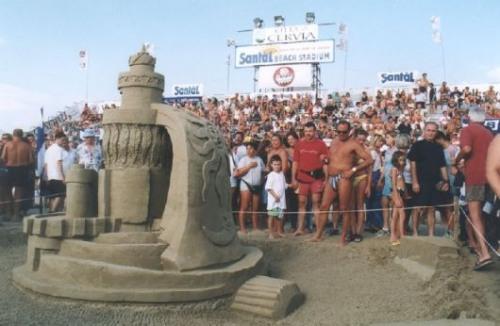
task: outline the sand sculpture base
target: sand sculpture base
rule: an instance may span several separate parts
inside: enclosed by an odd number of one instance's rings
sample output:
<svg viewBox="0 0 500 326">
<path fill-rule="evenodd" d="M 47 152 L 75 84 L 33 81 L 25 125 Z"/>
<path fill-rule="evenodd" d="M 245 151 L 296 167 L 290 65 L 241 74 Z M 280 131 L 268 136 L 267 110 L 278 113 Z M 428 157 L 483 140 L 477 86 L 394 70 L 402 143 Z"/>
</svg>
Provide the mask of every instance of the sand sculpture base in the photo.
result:
<svg viewBox="0 0 500 326">
<path fill-rule="evenodd" d="M 120 302 L 188 302 L 204 300 L 232 294 L 247 280 L 261 271 L 263 267 L 261 250 L 251 247 L 243 247 L 245 253 L 243 258 L 228 264 L 189 271 L 164 270 L 160 262 L 160 256 L 169 245 L 158 241 L 158 233 L 152 232 L 108 233 L 95 234 L 95 223 L 102 225 L 101 231 L 106 232 L 114 224 L 106 219 L 86 218 L 80 232 L 73 232 L 81 220 L 61 217 L 27 218 L 23 229 L 28 235 L 28 255 L 26 264 L 13 270 L 13 280 L 17 285 L 40 293 L 58 297 L 97 301 Z"/>
</svg>

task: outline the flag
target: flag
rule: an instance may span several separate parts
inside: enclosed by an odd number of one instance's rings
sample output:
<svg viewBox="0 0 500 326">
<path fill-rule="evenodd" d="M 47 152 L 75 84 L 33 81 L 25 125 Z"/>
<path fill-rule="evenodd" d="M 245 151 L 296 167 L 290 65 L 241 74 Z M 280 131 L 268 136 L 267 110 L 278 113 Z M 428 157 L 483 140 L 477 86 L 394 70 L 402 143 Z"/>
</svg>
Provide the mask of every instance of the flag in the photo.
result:
<svg viewBox="0 0 500 326">
<path fill-rule="evenodd" d="M 441 29 L 440 17 L 438 16 L 433 16 L 430 18 L 432 33 L 432 41 L 435 43 L 439 44 L 442 42 Z"/>
<path fill-rule="evenodd" d="M 88 55 L 86 50 L 80 50 L 79 54 L 80 62 L 80 69 L 83 71 L 87 70 L 88 64 Z"/>
<path fill-rule="evenodd" d="M 433 31 L 440 31 L 440 17 L 438 16 L 432 16 L 430 20 L 431 22 L 431 26 Z"/>
<path fill-rule="evenodd" d="M 346 39 L 340 39 L 338 44 L 336 45 L 337 49 L 339 49 L 341 51 L 347 51 L 347 49 L 348 43 Z"/>
<path fill-rule="evenodd" d="M 338 34 L 342 36 L 346 36 L 348 31 L 348 28 L 346 24 L 342 23 L 340 23 L 338 30 Z"/>
<path fill-rule="evenodd" d="M 432 39 L 434 43 L 439 44 L 443 41 L 442 40 L 441 32 L 437 31 L 433 31 L 432 35 Z"/>
<path fill-rule="evenodd" d="M 348 28 L 346 24 L 342 23 L 341 22 L 338 29 L 339 39 L 339 43 L 335 46 L 341 51 L 347 51 L 347 47 L 348 43 L 347 38 Z"/>
</svg>

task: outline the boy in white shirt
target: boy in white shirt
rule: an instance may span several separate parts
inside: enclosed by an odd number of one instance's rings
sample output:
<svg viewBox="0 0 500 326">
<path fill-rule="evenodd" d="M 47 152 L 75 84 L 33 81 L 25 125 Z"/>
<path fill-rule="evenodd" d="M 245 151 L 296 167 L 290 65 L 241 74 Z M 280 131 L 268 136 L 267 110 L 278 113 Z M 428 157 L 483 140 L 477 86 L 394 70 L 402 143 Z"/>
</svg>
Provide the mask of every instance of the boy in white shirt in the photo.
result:
<svg viewBox="0 0 500 326">
<path fill-rule="evenodd" d="M 282 165 L 281 158 L 277 155 L 273 155 L 270 160 L 270 164 L 273 171 L 268 174 L 265 186 L 268 197 L 267 201 L 268 219 L 269 239 L 274 239 L 277 237 L 284 237 L 284 234 L 278 230 L 282 230 L 281 224 L 283 223 L 284 210 L 286 209 L 286 202 L 285 191 L 287 187 L 285 177 L 282 171 Z"/>
</svg>

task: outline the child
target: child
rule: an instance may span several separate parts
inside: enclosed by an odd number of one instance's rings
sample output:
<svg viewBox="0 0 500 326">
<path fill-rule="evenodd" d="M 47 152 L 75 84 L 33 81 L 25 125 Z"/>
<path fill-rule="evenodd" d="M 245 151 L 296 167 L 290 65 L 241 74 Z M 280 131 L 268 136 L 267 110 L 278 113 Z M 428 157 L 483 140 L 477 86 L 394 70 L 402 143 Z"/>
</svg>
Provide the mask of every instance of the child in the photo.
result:
<svg viewBox="0 0 500 326">
<path fill-rule="evenodd" d="M 405 221 L 405 210 L 404 206 L 405 192 L 405 184 L 403 176 L 403 172 L 406 162 L 405 154 L 401 151 L 396 151 L 393 155 L 391 162 L 393 166 L 391 170 L 392 192 L 393 209 L 392 216 L 390 238 L 391 245 L 396 246 L 400 244 L 400 238 L 404 235 Z"/>
<path fill-rule="evenodd" d="M 269 232 L 269 239 L 275 239 L 277 234 L 280 238 L 285 236 L 280 230 L 282 230 L 281 224 L 284 215 L 283 212 L 286 208 L 286 204 L 285 191 L 287 187 L 284 175 L 282 171 L 282 162 L 279 155 L 273 155 L 270 160 L 270 164 L 272 171 L 268 174 L 265 189 L 267 193 L 268 226 Z"/>
</svg>

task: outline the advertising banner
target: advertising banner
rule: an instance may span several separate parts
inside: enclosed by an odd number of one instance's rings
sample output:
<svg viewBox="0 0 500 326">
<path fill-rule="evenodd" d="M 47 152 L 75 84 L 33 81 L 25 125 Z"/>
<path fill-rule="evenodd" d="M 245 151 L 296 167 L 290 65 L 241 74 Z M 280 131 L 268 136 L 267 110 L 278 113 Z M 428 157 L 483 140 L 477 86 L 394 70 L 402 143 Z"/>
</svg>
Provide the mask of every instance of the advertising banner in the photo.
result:
<svg viewBox="0 0 500 326">
<path fill-rule="evenodd" d="M 319 39 L 319 30 L 317 24 L 308 24 L 306 25 L 300 25 L 284 26 L 264 28 L 257 28 L 253 30 L 252 39 L 252 44 L 256 45 L 261 44 L 284 43 L 290 42 L 311 41 L 315 41 Z"/>
<path fill-rule="evenodd" d="M 202 97 L 204 89 L 203 84 L 178 84 L 176 85 L 172 85 L 170 97 L 178 97 L 182 98 L 197 97 Z"/>
<path fill-rule="evenodd" d="M 259 66 L 289 64 L 312 63 L 329 63 L 334 61 L 334 40 L 324 40 L 322 41 L 314 41 L 261 45 L 237 46 L 235 56 L 236 60 L 235 65 L 236 68 L 242 68 Z"/>
<path fill-rule="evenodd" d="M 258 84 L 257 88 L 262 89 L 275 89 L 303 87 L 312 87 L 313 78 L 312 64 L 302 64 L 300 65 L 291 65 L 269 66 L 260 67 L 258 71 Z"/>
<path fill-rule="evenodd" d="M 387 87 L 410 87 L 414 86 L 418 77 L 418 72 L 414 71 L 401 71 L 399 72 L 379 72 L 377 75 L 378 82 L 380 86 Z"/>
</svg>

